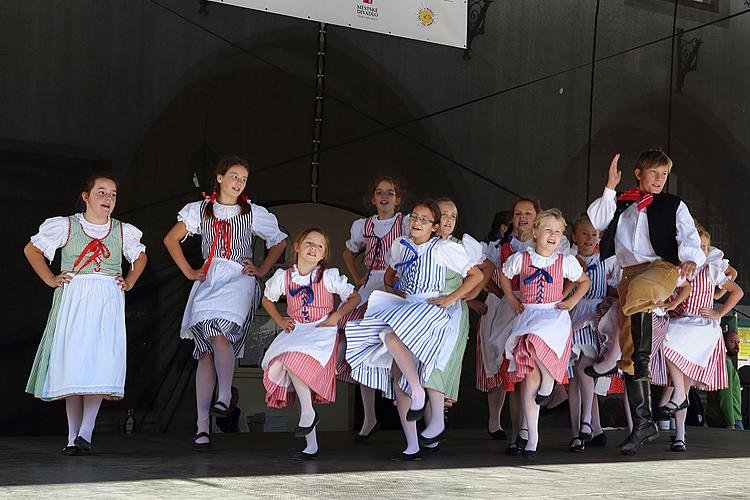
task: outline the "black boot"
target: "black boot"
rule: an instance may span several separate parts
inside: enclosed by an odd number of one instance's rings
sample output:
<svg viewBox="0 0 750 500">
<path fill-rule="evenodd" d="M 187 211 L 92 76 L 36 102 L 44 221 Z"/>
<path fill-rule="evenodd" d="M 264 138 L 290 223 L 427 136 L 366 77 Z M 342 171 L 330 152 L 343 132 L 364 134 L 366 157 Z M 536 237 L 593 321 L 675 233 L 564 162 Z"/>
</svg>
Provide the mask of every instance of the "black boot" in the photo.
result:
<svg viewBox="0 0 750 500">
<path fill-rule="evenodd" d="M 658 436 L 658 430 L 652 419 L 650 400 L 650 384 L 646 381 L 637 381 L 631 376 L 625 373 L 624 377 L 629 405 L 629 409 L 633 420 L 633 430 L 620 447 L 621 454 L 634 454 L 644 443 L 655 440 Z"/>
<path fill-rule="evenodd" d="M 634 350 L 632 356 L 632 360 L 634 364 L 634 379 L 637 381 L 651 381 L 651 375 L 649 367 L 652 346 L 652 313 L 637 313 L 632 315 L 631 320 L 631 333 Z"/>
</svg>

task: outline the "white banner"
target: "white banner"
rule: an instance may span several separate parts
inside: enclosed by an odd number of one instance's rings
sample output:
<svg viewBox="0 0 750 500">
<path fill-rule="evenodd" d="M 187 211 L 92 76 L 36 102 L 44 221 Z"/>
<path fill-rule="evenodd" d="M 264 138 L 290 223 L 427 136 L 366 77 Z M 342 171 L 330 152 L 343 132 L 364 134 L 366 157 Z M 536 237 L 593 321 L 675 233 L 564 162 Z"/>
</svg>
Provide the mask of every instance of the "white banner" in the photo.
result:
<svg viewBox="0 0 750 500">
<path fill-rule="evenodd" d="M 215 2 L 337 25 L 457 47 L 465 48 L 467 35 L 467 0 L 210 0 Z"/>
</svg>

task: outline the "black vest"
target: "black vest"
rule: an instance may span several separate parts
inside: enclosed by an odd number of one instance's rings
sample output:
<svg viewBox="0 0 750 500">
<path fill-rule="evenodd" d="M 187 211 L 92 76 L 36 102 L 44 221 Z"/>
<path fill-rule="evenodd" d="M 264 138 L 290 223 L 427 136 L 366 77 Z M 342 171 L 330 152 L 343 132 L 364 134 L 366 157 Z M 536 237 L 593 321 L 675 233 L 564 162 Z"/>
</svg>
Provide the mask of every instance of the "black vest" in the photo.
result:
<svg viewBox="0 0 750 500">
<path fill-rule="evenodd" d="M 681 201 L 680 197 L 667 193 L 654 194 L 653 202 L 645 209 L 647 214 L 650 241 L 656 254 L 663 259 L 674 264 L 679 265 L 677 240 L 676 213 Z M 618 200 L 614 217 L 604 232 L 600 242 L 600 256 L 605 259 L 615 254 L 615 236 L 620 216 L 634 201 Z"/>
</svg>

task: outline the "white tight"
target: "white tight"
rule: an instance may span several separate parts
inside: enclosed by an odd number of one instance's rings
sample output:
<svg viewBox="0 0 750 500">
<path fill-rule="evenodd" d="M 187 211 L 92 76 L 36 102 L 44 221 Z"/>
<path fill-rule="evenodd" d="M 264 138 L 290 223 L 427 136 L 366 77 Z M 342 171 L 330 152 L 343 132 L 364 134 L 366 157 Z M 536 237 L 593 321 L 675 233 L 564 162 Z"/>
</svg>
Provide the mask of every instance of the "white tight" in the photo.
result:
<svg viewBox="0 0 750 500">
<path fill-rule="evenodd" d="M 501 420 L 501 415 L 506 396 L 505 388 L 501 386 L 492 390 L 487 393 L 488 406 L 489 412 L 488 429 L 491 433 L 502 429 Z"/>
<path fill-rule="evenodd" d="M 216 383 L 218 377 L 218 400 L 229 406 L 231 398 L 231 387 L 235 361 L 233 349 L 228 339 L 221 335 L 210 337 L 214 353 L 205 353 L 198 361 L 195 383 L 196 389 L 197 427 L 198 432 L 210 433 L 210 420 L 209 413 Z M 195 441 L 199 443 L 209 442 L 208 438 L 202 437 Z"/>
<path fill-rule="evenodd" d="M 84 396 L 71 396 L 66 399 L 66 411 L 68 423 L 68 446 L 74 446 L 74 440 L 79 435 L 87 441 L 91 442 L 96 419 L 103 397 L 99 395 L 88 395 Z"/>
<path fill-rule="evenodd" d="M 586 424 L 592 425 L 592 408 L 594 397 L 594 380 L 583 372 L 584 368 L 592 365 L 594 360 L 585 356 L 581 356 L 574 365 L 575 375 L 570 381 L 568 393 L 569 400 L 571 427 L 571 433 L 572 437 L 577 437 L 581 431 L 581 425 Z M 586 428 L 585 432 L 593 431 L 593 428 L 590 429 Z"/>
</svg>

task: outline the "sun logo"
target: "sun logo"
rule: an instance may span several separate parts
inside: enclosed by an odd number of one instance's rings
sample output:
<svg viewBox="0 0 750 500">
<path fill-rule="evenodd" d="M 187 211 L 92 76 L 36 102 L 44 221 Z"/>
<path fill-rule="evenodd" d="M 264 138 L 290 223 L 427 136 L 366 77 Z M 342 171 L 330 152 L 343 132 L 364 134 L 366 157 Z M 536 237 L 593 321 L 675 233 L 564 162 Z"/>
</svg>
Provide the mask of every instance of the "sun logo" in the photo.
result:
<svg viewBox="0 0 750 500">
<path fill-rule="evenodd" d="M 434 21 L 434 13 L 430 8 L 426 7 L 422 7 L 418 13 L 418 17 L 419 23 L 423 26 L 430 26 Z"/>
</svg>

